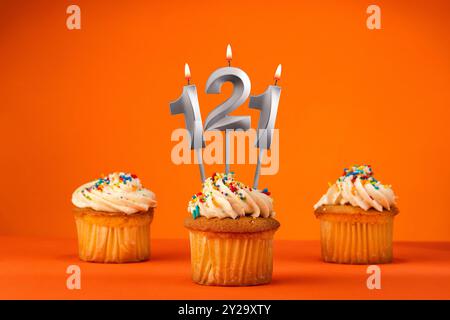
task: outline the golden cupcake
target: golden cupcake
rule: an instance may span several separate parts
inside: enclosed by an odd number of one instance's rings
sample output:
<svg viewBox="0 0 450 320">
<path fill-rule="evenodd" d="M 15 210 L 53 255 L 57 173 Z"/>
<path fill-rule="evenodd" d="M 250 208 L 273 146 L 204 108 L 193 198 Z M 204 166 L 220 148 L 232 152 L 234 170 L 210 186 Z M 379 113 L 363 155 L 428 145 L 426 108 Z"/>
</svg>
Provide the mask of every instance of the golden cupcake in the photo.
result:
<svg viewBox="0 0 450 320">
<path fill-rule="evenodd" d="M 154 193 L 144 188 L 136 175 L 117 172 L 80 186 L 72 195 L 72 202 L 75 207 L 74 211 L 78 237 L 79 258 L 85 261 L 105 263 L 116 263 L 135 262 L 148 260 L 150 256 L 150 227 L 156 202 Z"/>
<path fill-rule="evenodd" d="M 242 286 L 266 284 L 271 281 L 273 265 L 272 246 L 274 234 L 280 225 L 278 221 L 274 219 L 273 202 L 267 189 L 261 191 L 246 186 L 242 183 L 235 180 L 233 172 L 228 174 L 215 174 L 204 182 L 202 192 L 195 194 L 189 203 L 188 210 L 192 216 L 185 219 L 185 226 L 189 231 L 191 255 L 192 278 L 195 283 L 206 285 L 233 286 Z"/>
<path fill-rule="evenodd" d="M 394 217 L 399 212 L 396 206 L 396 197 L 391 186 L 382 184 L 374 178 L 372 169 L 370 165 L 363 165 L 345 169 L 343 174 L 335 183 L 330 186 L 327 192 L 314 207 L 316 217 L 320 220 L 322 257 L 325 262 L 348 264 L 378 264 L 391 262 L 393 258 L 392 242 Z"/>
</svg>

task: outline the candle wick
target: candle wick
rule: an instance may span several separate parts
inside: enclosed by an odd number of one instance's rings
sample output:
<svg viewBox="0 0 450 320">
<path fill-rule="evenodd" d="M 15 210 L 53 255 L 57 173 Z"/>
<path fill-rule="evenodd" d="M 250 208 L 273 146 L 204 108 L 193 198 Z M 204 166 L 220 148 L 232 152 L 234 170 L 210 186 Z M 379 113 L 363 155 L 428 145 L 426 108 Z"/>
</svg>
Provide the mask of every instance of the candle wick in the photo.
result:
<svg viewBox="0 0 450 320">
<path fill-rule="evenodd" d="M 274 84 L 276 87 L 278 80 L 279 79 L 275 79 L 275 84 Z"/>
<path fill-rule="evenodd" d="M 231 60 L 228 60 L 228 65 L 230 68 L 231 64 Z"/>
<path fill-rule="evenodd" d="M 187 84 L 190 85 L 190 78 L 187 78 Z"/>
</svg>

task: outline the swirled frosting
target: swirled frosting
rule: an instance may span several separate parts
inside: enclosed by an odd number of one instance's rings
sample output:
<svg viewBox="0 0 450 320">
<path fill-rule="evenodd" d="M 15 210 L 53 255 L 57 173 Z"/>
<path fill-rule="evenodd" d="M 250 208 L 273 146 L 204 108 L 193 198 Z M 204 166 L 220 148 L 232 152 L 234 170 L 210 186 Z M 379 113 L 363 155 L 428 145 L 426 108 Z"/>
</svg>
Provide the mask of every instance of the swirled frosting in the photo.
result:
<svg viewBox="0 0 450 320">
<path fill-rule="evenodd" d="M 370 165 L 365 165 L 361 166 L 354 166 L 348 169 L 346 167 L 342 176 L 338 178 L 336 182 L 330 186 L 328 190 L 314 206 L 314 210 L 323 205 L 344 205 L 349 204 L 356 207 L 360 207 L 366 211 L 373 208 L 381 212 L 383 209 L 390 210 L 395 203 L 396 197 L 390 185 L 384 185 L 374 178 L 372 169 Z"/>
<path fill-rule="evenodd" d="M 97 180 L 85 184 L 76 189 L 72 196 L 72 202 L 76 207 L 83 208 L 90 208 L 97 211 L 122 213 L 131 214 L 148 211 L 149 208 L 156 207 L 156 202 L 154 193 L 144 188 L 141 183 L 139 178 L 135 175 L 121 172 L 115 172 Z"/>
<path fill-rule="evenodd" d="M 242 216 L 263 217 L 265 218 L 274 216 L 273 205 L 273 201 L 267 189 L 262 190 L 253 189 L 234 179 L 234 173 L 223 174 L 214 172 L 213 176 L 205 180 L 202 191 L 194 195 L 190 201 L 188 206 L 188 210 L 192 215 L 194 219 L 200 216 L 208 218 L 231 218 L 235 219 Z"/>
</svg>

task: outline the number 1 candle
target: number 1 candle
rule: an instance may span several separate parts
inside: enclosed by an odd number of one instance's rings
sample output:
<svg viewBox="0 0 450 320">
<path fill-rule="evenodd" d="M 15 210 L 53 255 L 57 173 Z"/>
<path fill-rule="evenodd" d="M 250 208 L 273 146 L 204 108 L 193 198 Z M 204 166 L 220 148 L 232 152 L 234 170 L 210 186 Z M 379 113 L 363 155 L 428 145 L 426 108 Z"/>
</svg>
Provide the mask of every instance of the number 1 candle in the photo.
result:
<svg viewBox="0 0 450 320">
<path fill-rule="evenodd" d="M 263 151 L 270 149 L 272 141 L 274 127 L 277 115 L 279 101 L 280 97 L 281 89 L 277 84 L 281 76 L 281 63 L 277 68 L 274 76 L 275 84 L 269 86 L 263 94 L 256 96 L 251 96 L 249 106 L 251 108 L 260 110 L 260 116 L 258 124 L 257 138 L 256 145 L 259 149 L 259 151 L 255 173 L 253 186 L 255 189 L 258 187 Z"/>
<path fill-rule="evenodd" d="M 197 90 L 195 85 L 190 84 L 190 80 L 191 76 L 190 72 L 189 65 L 185 63 L 185 77 L 187 81 L 187 85 L 183 89 L 182 95 L 177 100 L 170 103 L 170 110 L 172 115 L 180 114 L 184 114 L 186 128 L 190 135 L 190 139 L 191 149 L 195 150 L 197 156 L 202 183 L 205 179 L 205 173 L 202 156 L 202 149 L 205 145 L 203 135 L 203 128 L 197 93 Z"/>
</svg>

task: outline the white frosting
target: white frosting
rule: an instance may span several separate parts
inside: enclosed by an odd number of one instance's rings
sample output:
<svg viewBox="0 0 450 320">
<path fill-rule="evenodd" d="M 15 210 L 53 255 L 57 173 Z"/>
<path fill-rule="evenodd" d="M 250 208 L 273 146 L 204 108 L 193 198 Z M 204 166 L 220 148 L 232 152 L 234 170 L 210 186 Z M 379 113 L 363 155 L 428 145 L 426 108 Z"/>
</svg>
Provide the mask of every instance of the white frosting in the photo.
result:
<svg viewBox="0 0 450 320">
<path fill-rule="evenodd" d="M 334 184 L 330 186 L 328 190 L 314 206 L 314 210 L 323 205 L 345 205 L 349 204 L 356 207 L 360 207 L 366 211 L 373 207 L 376 211 L 390 210 L 395 203 L 396 197 L 391 187 L 382 184 L 373 177 L 373 173 L 370 166 L 355 166 L 350 169 L 344 169 L 344 175 L 339 178 Z"/>
<path fill-rule="evenodd" d="M 156 207 L 157 204 L 154 193 L 142 187 L 140 180 L 137 176 L 120 172 L 115 172 L 105 177 L 85 184 L 76 189 L 72 196 L 72 202 L 76 207 L 83 208 L 90 208 L 97 211 L 122 213 L 131 214 L 148 211 L 149 208 Z"/>
<path fill-rule="evenodd" d="M 207 218 L 236 218 L 248 215 L 254 217 L 272 217 L 276 214 L 273 210 L 273 201 L 267 190 L 262 191 L 250 188 L 239 182 L 234 180 L 233 174 L 215 174 L 204 182 L 202 192 L 195 195 L 189 203 L 188 210 L 194 217 L 203 216 Z"/>
</svg>

